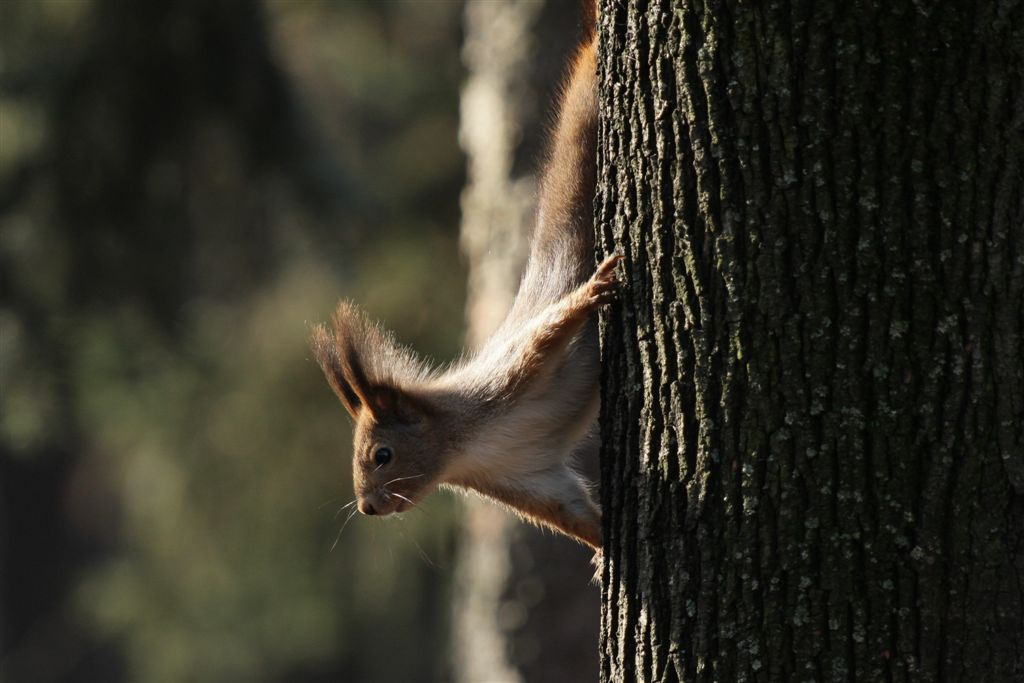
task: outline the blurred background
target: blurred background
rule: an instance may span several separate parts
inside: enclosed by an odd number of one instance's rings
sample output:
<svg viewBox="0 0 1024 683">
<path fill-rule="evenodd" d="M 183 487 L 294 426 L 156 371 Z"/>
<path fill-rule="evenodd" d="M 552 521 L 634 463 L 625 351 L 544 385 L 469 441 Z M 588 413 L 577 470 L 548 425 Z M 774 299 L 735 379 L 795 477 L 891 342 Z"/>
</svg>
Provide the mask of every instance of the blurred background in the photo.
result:
<svg viewBox="0 0 1024 683">
<path fill-rule="evenodd" d="M 417 350 L 442 363 L 487 330 L 508 303 L 523 259 L 544 127 L 564 61 L 578 31 L 575 3 L 537 0 L 375 2 L 300 0 L 2 0 L 0 9 L 0 681 L 401 681 L 568 680 L 543 651 L 585 681 L 596 675 L 597 598 L 583 549 L 512 522 L 505 513 L 442 492 L 399 519 L 374 520 L 337 513 L 351 499 L 350 424 L 305 347 L 308 324 L 327 318 L 339 296 L 354 299 Z"/>
</svg>

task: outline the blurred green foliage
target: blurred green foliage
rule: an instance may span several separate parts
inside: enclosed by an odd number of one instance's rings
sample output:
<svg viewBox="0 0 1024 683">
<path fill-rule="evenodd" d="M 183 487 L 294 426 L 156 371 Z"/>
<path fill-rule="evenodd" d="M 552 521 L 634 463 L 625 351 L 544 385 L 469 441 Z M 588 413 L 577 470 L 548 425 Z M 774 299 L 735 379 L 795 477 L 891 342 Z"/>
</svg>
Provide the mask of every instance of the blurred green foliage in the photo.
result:
<svg viewBox="0 0 1024 683">
<path fill-rule="evenodd" d="M 305 347 L 308 323 L 327 318 L 338 296 L 356 299 L 410 343 L 444 361 L 460 343 L 464 274 L 457 246 L 458 199 L 464 167 L 457 143 L 460 3 L 272 1 L 265 5 L 227 0 L 140 3 L 129 0 L 29 0 L 0 2 L 0 452 L 5 475 L 4 577 L 47 577 L 25 538 L 52 532 L 31 509 L 10 510 L 19 478 L 46 466 L 60 473 L 56 487 L 31 498 L 59 508 L 64 585 L 7 585 L 5 615 L 0 667 L 11 679 L 64 680 L 91 674 L 88 649 L 109 648 L 120 673 L 130 681 L 327 680 L 377 681 L 427 680 L 443 676 L 455 507 L 442 495 L 397 520 L 353 519 L 339 536 L 351 497 L 349 425 Z M 35 594 L 53 596 L 53 609 L 31 603 Z"/>
</svg>

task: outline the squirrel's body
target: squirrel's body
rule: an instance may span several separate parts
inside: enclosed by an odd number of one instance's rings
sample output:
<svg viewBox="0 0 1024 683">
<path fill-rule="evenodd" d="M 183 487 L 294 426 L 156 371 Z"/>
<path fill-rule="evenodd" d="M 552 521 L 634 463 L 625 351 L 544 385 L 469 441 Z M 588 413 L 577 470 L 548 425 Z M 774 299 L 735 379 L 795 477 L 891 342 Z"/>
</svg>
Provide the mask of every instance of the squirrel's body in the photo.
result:
<svg viewBox="0 0 1024 683">
<path fill-rule="evenodd" d="M 608 258 L 594 272 L 593 201 L 596 155 L 596 48 L 592 39 L 580 50 L 566 87 L 540 188 L 537 221 L 524 278 L 509 314 L 497 331 L 477 350 L 443 372 L 431 370 L 345 301 L 338 306 L 332 332 L 322 325 L 314 328 L 312 342 L 315 355 L 333 388 L 355 420 L 354 480 L 361 512 L 384 515 L 412 506 L 439 484 L 472 489 L 509 506 L 531 521 L 558 529 L 599 550 L 601 543 L 600 515 L 579 475 L 571 467 L 573 455 L 596 446 L 595 424 L 599 405 L 599 357 L 595 309 L 610 299 L 616 283 L 612 273 L 618 257 Z"/>
</svg>

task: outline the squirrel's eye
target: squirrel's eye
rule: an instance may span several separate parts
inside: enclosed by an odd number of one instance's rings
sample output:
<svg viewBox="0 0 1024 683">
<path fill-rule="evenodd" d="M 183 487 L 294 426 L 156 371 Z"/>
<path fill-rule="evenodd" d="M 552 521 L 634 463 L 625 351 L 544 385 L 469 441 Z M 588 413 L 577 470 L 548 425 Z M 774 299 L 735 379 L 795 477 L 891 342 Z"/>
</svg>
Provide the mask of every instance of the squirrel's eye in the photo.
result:
<svg viewBox="0 0 1024 683">
<path fill-rule="evenodd" d="M 393 456 L 393 452 L 391 448 L 385 446 L 380 448 L 375 452 L 374 459 L 378 466 L 382 466 L 390 462 Z"/>
</svg>

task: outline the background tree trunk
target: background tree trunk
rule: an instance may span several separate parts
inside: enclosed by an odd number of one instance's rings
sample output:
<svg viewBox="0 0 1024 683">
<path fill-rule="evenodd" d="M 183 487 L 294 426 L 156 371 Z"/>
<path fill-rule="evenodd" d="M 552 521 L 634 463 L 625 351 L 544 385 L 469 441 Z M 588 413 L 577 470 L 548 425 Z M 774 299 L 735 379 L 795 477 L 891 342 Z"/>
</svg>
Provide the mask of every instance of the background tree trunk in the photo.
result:
<svg viewBox="0 0 1024 683">
<path fill-rule="evenodd" d="M 467 3 L 464 60 L 469 73 L 462 97 L 460 138 L 468 158 L 468 181 L 463 197 L 462 243 L 469 265 L 468 344 L 483 342 L 504 318 L 518 288 L 536 212 L 537 179 L 557 89 L 579 34 L 579 13 L 576 3 L 559 1 L 505 0 Z M 585 548 L 525 525 L 490 502 L 468 498 L 454 593 L 454 661 L 457 680 L 467 683 L 595 681 L 598 670 L 598 594 L 587 580 L 592 573 Z M 596 479 L 596 462 L 589 465 Z"/>
<path fill-rule="evenodd" d="M 597 210 L 605 249 L 626 253 L 626 288 L 604 324 L 605 386 L 602 498 L 606 527 L 602 628 L 602 681 L 1024 680 L 1024 302 L 1024 88 L 1024 5 L 1012 2 L 727 4 L 653 0 L 605 4 L 601 19 L 601 148 Z"/>
</svg>

